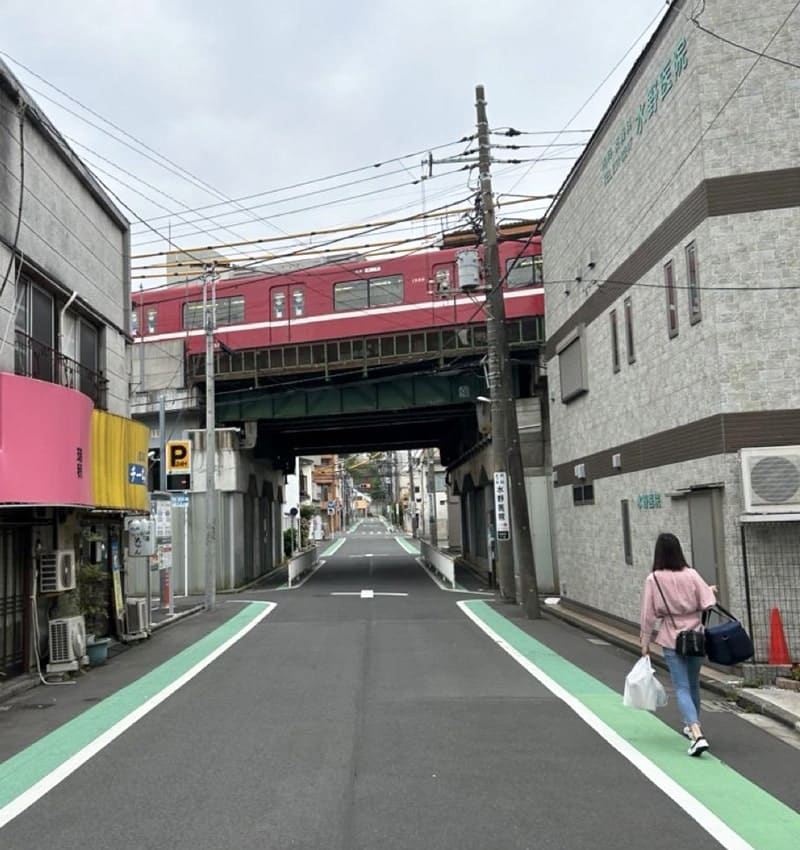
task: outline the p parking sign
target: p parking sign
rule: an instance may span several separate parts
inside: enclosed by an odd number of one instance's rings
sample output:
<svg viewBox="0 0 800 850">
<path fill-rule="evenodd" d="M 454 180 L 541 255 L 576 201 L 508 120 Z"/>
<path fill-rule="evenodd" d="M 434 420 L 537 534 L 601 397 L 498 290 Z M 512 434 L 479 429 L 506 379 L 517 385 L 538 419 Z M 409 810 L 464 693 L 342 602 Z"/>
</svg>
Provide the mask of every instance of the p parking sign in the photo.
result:
<svg viewBox="0 0 800 850">
<path fill-rule="evenodd" d="M 190 472 L 190 441 L 168 441 L 166 445 L 167 463 L 167 473 L 186 473 Z"/>
</svg>

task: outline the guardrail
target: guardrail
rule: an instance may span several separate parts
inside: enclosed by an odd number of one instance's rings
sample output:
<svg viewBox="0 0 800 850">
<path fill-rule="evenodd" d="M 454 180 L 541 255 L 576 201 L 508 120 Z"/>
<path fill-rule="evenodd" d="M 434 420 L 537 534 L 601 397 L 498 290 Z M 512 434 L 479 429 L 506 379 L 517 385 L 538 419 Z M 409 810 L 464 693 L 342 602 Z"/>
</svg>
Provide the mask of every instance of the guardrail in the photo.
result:
<svg viewBox="0 0 800 850">
<path fill-rule="evenodd" d="M 313 545 L 301 552 L 291 557 L 288 564 L 288 586 L 291 587 L 304 575 L 308 572 L 317 564 L 319 559 L 317 546 Z"/>
<path fill-rule="evenodd" d="M 425 563 L 437 573 L 455 589 L 455 564 L 454 559 L 430 545 L 427 541 L 420 539 L 421 556 Z"/>
</svg>

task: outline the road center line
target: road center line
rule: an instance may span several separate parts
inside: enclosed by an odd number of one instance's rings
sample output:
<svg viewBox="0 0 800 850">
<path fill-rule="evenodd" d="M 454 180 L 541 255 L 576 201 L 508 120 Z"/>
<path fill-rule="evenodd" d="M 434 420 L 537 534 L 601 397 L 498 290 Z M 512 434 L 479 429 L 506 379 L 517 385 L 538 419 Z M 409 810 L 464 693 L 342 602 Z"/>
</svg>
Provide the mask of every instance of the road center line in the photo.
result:
<svg viewBox="0 0 800 850">
<path fill-rule="evenodd" d="M 137 680 L 71 720 L 0 765 L 0 829 L 28 808 L 201 672 L 243 637 L 274 610 L 277 604 L 270 602 L 253 602 L 211 633 Z"/>
<path fill-rule="evenodd" d="M 690 759 L 677 738 L 677 733 L 651 713 L 624 708 L 620 695 L 524 632 L 482 601 L 459 601 L 458 605 L 467 616 L 536 679 L 569 707 L 590 727 L 678 805 L 727 850 L 796 850 L 800 833 L 800 815 L 711 755 L 705 754 L 699 759 Z M 632 745 L 631 740 L 637 741 L 639 749 Z"/>
</svg>

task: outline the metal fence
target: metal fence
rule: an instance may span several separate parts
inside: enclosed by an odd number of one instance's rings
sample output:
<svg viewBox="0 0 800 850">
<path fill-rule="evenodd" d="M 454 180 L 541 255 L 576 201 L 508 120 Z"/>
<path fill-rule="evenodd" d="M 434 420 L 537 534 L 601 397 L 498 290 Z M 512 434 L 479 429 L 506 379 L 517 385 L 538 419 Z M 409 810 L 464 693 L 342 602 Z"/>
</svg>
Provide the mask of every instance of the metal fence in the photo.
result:
<svg viewBox="0 0 800 850">
<path fill-rule="evenodd" d="M 770 645 L 773 629 L 773 611 L 777 609 L 792 662 L 800 661 L 800 521 L 776 522 L 742 523 L 741 538 L 746 591 L 748 624 L 755 650 L 754 662 L 770 663 Z"/>
</svg>

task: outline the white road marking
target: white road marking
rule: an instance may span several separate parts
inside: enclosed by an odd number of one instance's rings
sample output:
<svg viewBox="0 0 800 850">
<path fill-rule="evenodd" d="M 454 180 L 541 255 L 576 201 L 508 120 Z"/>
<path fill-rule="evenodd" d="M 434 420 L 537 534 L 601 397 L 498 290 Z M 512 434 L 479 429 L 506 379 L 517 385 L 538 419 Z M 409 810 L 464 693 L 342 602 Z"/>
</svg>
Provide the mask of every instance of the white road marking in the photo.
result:
<svg viewBox="0 0 800 850">
<path fill-rule="evenodd" d="M 406 597 L 410 594 L 406 592 L 376 592 L 370 589 L 365 589 L 360 591 L 346 592 L 331 592 L 330 596 L 355 596 L 366 599 L 370 599 L 378 596 L 385 597 Z"/>
<path fill-rule="evenodd" d="M 468 607 L 469 602 L 459 601 L 458 605 L 467 616 L 499 646 L 536 679 L 569 707 L 594 731 L 625 758 L 659 789 L 669 797 L 727 850 L 753 850 L 752 846 L 736 833 L 716 815 L 603 721 L 578 699 L 505 640 Z"/>
<path fill-rule="evenodd" d="M 259 601 L 254 604 L 264 605 L 263 610 L 241 628 L 194 665 L 105 731 L 100 734 L 92 741 L 0 810 L 0 829 L 32 805 L 168 698 L 184 686 L 246 635 L 275 609 L 277 603 Z"/>
</svg>

